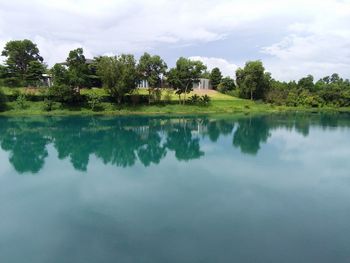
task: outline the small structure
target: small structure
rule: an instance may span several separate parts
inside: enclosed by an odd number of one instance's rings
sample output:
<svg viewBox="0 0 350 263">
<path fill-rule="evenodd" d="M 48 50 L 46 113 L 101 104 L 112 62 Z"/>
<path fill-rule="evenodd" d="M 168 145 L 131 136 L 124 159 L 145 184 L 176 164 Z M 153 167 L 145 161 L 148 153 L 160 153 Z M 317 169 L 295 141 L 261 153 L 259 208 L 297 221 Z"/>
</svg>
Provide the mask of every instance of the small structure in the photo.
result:
<svg viewBox="0 0 350 263">
<path fill-rule="evenodd" d="M 52 76 L 49 74 L 42 74 L 42 81 L 41 79 L 43 86 L 50 87 L 52 86 Z"/>
<path fill-rule="evenodd" d="M 209 79 L 201 78 L 200 78 L 198 83 L 194 83 L 193 85 L 193 89 L 204 90 L 208 90 L 212 89 L 212 86 Z"/>
</svg>

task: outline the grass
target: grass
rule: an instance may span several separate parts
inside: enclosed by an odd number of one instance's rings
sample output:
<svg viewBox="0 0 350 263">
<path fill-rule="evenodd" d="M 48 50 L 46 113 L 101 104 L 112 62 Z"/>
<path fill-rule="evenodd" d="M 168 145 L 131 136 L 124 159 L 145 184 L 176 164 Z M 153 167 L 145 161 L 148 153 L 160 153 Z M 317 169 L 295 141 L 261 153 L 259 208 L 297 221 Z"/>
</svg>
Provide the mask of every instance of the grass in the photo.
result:
<svg viewBox="0 0 350 263">
<path fill-rule="evenodd" d="M 188 97 L 194 94 L 202 95 L 206 94 L 210 96 L 211 100 L 210 104 L 206 106 L 192 105 L 178 105 L 178 98 L 176 94 L 171 94 L 171 103 L 165 104 L 166 103 L 147 105 L 117 105 L 113 103 L 101 103 L 100 111 L 93 111 L 87 107 L 77 106 L 63 106 L 56 102 L 53 111 L 44 111 L 44 102 L 40 101 L 38 102 L 26 101 L 24 109 L 19 108 L 15 102 L 8 102 L 6 110 L 0 113 L 0 115 L 20 116 L 25 115 L 116 115 L 139 114 L 207 114 L 230 113 L 260 113 L 292 111 L 350 111 L 350 108 L 345 108 L 339 109 L 329 108 L 315 109 L 309 108 L 278 106 L 241 99 L 213 91 L 195 91 L 188 95 Z M 106 91 L 102 89 L 95 89 L 91 90 L 83 89 L 80 93 L 85 94 L 94 92 L 102 96 L 107 95 Z M 11 94 L 17 89 L 9 88 L 2 88 L 6 95 Z M 144 95 L 148 94 L 147 89 L 141 89 L 136 92 Z M 25 88 L 17 88 L 20 92 L 25 92 Z M 33 91 L 36 93 L 40 94 L 40 91 Z"/>
</svg>

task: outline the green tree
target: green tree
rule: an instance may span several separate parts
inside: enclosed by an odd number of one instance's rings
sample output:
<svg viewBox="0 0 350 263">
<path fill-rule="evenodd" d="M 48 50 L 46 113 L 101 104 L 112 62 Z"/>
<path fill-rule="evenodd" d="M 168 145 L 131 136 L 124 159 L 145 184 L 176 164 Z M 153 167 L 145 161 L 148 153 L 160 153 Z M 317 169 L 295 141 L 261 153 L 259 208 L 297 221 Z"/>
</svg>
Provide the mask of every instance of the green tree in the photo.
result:
<svg viewBox="0 0 350 263">
<path fill-rule="evenodd" d="M 305 89 L 311 91 L 315 90 L 314 89 L 314 77 L 311 75 L 306 76 L 308 77 L 301 78 L 298 82 L 298 87 L 301 89 Z"/>
<path fill-rule="evenodd" d="M 81 48 L 77 48 L 77 49 L 70 51 L 68 57 L 66 61 L 68 66 L 68 73 L 70 85 L 74 86 L 77 90 L 79 92 L 81 87 L 85 85 L 88 77 L 88 66 L 87 66 L 85 57 L 83 53 L 83 49 Z"/>
<path fill-rule="evenodd" d="M 107 56 L 99 58 L 97 68 L 97 73 L 100 77 L 104 86 L 107 90 L 111 96 L 117 100 L 119 105 L 124 95 L 131 92 L 136 89 L 136 84 L 138 80 L 137 72 L 136 67 L 136 62 L 133 55 L 124 54 L 117 57 L 107 57 Z"/>
<path fill-rule="evenodd" d="M 227 93 L 226 92 L 234 90 L 236 87 L 235 83 L 233 79 L 229 77 L 224 77 L 221 81 L 219 85 L 218 86 L 218 90 L 223 93 Z"/>
<path fill-rule="evenodd" d="M 218 86 L 221 82 L 223 77 L 221 72 L 219 68 L 216 67 L 215 69 L 214 67 L 210 74 L 210 81 L 213 88 L 214 89 L 216 90 Z"/>
<path fill-rule="evenodd" d="M 202 73 L 206 70 L 206 66 L 202 62 L 198 61 L 194 61 L 181 57 L 176 61 L 176 67 L 171 69 L 168 74 L 168 81 L 171 86 L 176 89 L 176 94 L 178 94 L 180 99 L 181 104 L 181 94 L 184 94 L 182 101 L 183 104 L 185 104 L 186 98 L 186 94 L 190 93 L 193 89 L 193 84 L 198 83 Z"/>
<path fill-rule="evenodd" d="M 26 40 L 16 40 L 7 42 L 1 55 L 6 57 L 5 65 L 8 69 L 8 73 L 10 78 L 18 79 L 23 85 L 27 75 L 28 71 L 31 62 L 35 62 L 42 63 L 43 59 L 39 54 L 39 50 L 36 44 L 29 40 L 25 39 Z"/>
<path fill-rule="evenodd" d="M 162 77 L 166 73 L 167 67 L 166 63 L 158 56 L 156 55 L 152 56 L 147 53 L 143 53 L 145 54 L 141 57 L 137 68 L 140 75 L 140 79 L 142 80 L 146 80 L 148 82 L 149 88 L 148 87 L 149 95 L 149 103 L 151 103 L 151 98 L 156 89 L 161 87 L 161 83 Z"/>
<path fill-rule="evenodd" d="M 55 64 L 51 69 L 50 71 L 53 79 L 53 84 L 56 85 L 68 85 L 69 83 L 69 78 L 68 71 L 65 66 L 64 66 L 60 64 Z"/>
<path fill-rule="evenodd" d="M 42 75 L 46 72 L 46 66 L 43 64 L 37 61 L 31 61 L 30 63 L 29 61 L 28 70 L 26 76 L 26 78 L 27 84 L 35 86 L 39 86 L 42 79 Z"/>
<path fill-rule="evenodd" d="M 245 64 L 245 66 L 242 70 L 242 68 L 237 69 L 236 74 L 237 86 L 238 84 L 240 97 L 245 98 L 249 98 L 253 100 L 263 99 L 267 91 L 269 90 L 271 78 L 270 73 L 265 72 L 265 69 L 261 61 L 250 61 Z"/>
</svg>

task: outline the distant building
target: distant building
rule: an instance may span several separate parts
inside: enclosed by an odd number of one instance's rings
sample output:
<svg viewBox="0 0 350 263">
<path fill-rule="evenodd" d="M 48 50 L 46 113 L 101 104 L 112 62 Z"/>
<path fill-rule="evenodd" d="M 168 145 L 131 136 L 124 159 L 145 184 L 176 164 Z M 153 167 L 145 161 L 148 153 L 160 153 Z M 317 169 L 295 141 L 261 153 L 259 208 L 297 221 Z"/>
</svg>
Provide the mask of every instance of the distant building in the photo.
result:
<svg viewBox="0 0 350 263">
<path fill-rule="evenodd" d="M 212 86 L 209 79 L 201 78 L 198 83 L 193 83 L 193 89 L 204 90 L 211 90 L 212 88 Z M 147 80 L 141 80 L 137 86 L 137 88 L 149 88 L 149 85 Z M 165 77 L 162 81 L 161 87 L 166 87 L 166 80 Z"/>
<path fill-rule="evenodd" d="M 42 74 L 42 82 L 43 86 L 50 87 L 52 86 L 52 76 L 49 74 Z"/>
<path fill-rule="evenodd" d="M 212 86 L 209 79 L 201 78 L 198 83 L 194 83 L 193 85 L 193 89 L 204 90 L 208 90 L 212 89 Z"/>
</svg>

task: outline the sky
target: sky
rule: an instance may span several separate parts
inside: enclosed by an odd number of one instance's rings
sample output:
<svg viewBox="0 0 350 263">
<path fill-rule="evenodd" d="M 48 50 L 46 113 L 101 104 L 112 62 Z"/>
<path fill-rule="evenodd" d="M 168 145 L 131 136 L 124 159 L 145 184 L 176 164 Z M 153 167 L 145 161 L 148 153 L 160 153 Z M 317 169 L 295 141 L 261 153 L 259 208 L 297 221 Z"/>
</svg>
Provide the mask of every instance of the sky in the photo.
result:
<svg viewBox="0 0 350 263">
<path fill-rule="evenodd" d="M 271 72 L 274 78 L 287 81 L 296 80 L 311 73 L 316 79 L 336 72 L 345 78 L 350 78 L 350 0 L 195 0 L 178 1 L 174 0 L 30 0 L 0 0 L 0 50 L 8 40 L 29 39 L 37 44 L 46 63 L 51 67 L 54 63 L 64 61 L 69 51 L 82 46 L 87 59 L 95 56 L 128 53 L 134 54 L 137 58 L 145 52 L 160 55 L 170 67 L 174 66 L 177 59 L 181 56 L 203 61 L 209 70 L 218 66 L 224 74 L 234 78 L 236 67 L 243 67 L 247 60 L 262 60 L 267 71 Z"/>
</svg>

